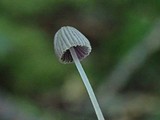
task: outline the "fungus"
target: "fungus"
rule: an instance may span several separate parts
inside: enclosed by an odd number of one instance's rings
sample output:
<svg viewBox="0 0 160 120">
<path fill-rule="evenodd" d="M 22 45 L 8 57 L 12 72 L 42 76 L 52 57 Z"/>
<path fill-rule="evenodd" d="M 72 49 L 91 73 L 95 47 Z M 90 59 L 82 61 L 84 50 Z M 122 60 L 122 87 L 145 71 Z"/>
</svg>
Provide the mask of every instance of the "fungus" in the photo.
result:
<svg viewBox="0 0 160 120">
<path fill-rule="evenodd" d="M 59 29 L 55 35 L 54 40 L 54 46 L 55 52 L 60 62 L 65 64 L 74 62 L 78 70 L 84 84 L 88 93 L 94 108 L 97 116 L 98 120 L 104 120 L 104 118 L 98 103 L 95 95 L 87 77 L 85 71 L 84 71 L 82 66 L 80 62 L 82 60 L 86 57 L 88 56 L 91 51 L 91 47 L 90 43 L 86 37 L 76 29 L 72 27 L 68 26 L 64 26 L 66 27 L 62 27 L 60 30 Z"/>
</svg>

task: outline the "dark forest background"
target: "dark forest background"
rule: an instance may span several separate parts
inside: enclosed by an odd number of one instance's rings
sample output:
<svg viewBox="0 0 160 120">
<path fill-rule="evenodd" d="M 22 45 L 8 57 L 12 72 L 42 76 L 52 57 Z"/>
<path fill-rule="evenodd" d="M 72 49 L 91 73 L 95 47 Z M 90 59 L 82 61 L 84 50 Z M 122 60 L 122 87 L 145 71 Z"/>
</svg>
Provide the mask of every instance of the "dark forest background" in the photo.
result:
<svg viewBox="0 0 160 120">
<path fill-rule="evenodd" d="M 54 35 L 60 27 L 68 25 L 76 28 L 84 34 L 89 39 L 92 46 L 92 52 L 82 63 L 92 85 L 103 112 L 106 120 L 160 120 L 160 0 L 65 0 L 0 0 L 0 120 L 97 120 L 95 113 L 80 77 L 76 69 L 74 64 L 69 64 L 65 65 L 60 63 L 56 57 L 53 47 L 53 41 Z"/>
</svg>

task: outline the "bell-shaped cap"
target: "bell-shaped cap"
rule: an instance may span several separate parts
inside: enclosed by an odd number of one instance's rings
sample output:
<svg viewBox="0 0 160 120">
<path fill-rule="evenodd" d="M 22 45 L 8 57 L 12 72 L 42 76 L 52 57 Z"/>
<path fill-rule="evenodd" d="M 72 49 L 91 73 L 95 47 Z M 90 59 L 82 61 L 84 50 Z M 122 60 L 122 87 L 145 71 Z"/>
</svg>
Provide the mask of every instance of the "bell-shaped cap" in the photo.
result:
<svg viewBox="0 0 160 120">
<path fill-rule="evenodd" d="M 54 46 L 55 52 L 58 58 L 61 63 L 69 63 L 73 62 L 72 56 L 71 55 L 69 50 L 72 46 L 74 48 L 78 58 L 80 59 L 78 60 L 81 60 L 85 58 L 87 56 L 88 56 L 91 51 L 91 47 L 90 43 L 86 37 L 80 32 L 76 29 L 72 27 L 68 26 L 65 26 L 60 29 L 59 29 L 55 35 L 54 40 Z"/>
</svg>

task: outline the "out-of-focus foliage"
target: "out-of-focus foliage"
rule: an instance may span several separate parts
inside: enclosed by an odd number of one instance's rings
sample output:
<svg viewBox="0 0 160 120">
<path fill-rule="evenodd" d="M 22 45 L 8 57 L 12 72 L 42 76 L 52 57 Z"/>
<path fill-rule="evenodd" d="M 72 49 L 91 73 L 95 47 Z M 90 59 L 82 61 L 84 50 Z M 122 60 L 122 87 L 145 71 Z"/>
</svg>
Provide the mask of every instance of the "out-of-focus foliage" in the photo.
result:
<svg viewBox="0 0 160 120">
<path fill-rule="evenodd" d="M 28 115 L 36 119 L 40 118 L 46 120 L 54 119 L 59 120 L 68 120 L 72 119 L 77 120 L 90 119 L 94 120 L 96 118 L 88 97 L 80 78 L 73 64 L 67 65 L 60 64 L 54 53 L 53 46 L 53 38 L 56 31 L 62 26 L 67 25 L 74 26 L 84 34 L 90 41 L 93 49 L 91 55 L 82 62 L 94 89 L 98 91 L 102 87 L 104 87 L 109 80 L 107 79 L 114 70 L 118 70 L 117 66 L 125 61 L 125 57 L 130 55 L 131 51 L 144 41 L 154 28 L 156 22 L 160 20 L 159 16 L 160 6 L 160 0 L 146 0 L 144 1 L 134 0 L 77 0 L 2 0 L 0 2 L 0 89 L 4 96 L 11 96 L 3 100 L 1 95 L 0 96 L 0 119 L 5 120 L 7 119 L 12 120 L 15 116 L 11 114 L 9 119 L 4 117 L 11 113 L 13 108 L 20 109 L 26 113 L 33 113 Z M 106 119 L 109 117 L 114 120 L 140 120 L 159 120 L 160 116 L 159 102 L 160 84 L 160 47 L 158 47 L 156 51 L 152 51 L 156 44 L 153 43 L 153 45 L 143 61 L 134 69 L 125 82 L 125 84 L 121 89 L 117 91 L 118 95 L 111 103 L 103 102 L 100 104 L 105 111 L 104 112 Z M 106 96 L 106 91 L 96 96 L 105 96 L 109 98 L 111 96 Z M 25 120 L 26 115 L 25 114 L 18 118 L 18 120 Z M 129 63 L 126 65 L 136 64 L 139 59 L 133 63 Z M 97 98 L 101 101 L 104 101 L 103 98 Z M 19 110 L 17 112 L 13 112 L 13 114 L 18 114 Z M 6 106 L 11 109 L 6 110 Z M 152 36 L 154 40 L 157 37 Z M 124 76 L 129 73 L 123 73 Z M 2 106 L 4 101 L 6 105 Z M 139 51 L 144 53 L 147 51 Z M 118 78 L 122 76 L 114 76 Z M 103 106 L 112 106 L 110 107 L 105 107 Z"/>
</svg>

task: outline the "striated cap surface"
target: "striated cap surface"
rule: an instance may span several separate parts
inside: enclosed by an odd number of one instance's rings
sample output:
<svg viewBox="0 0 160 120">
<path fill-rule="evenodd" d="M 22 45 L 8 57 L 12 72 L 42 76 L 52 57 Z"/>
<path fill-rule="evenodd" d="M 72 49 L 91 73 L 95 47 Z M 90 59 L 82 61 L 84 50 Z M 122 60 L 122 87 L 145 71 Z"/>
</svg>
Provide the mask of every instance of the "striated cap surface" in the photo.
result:
<svg viewBox="0 0 160 120">
<path fill-rule="evenodd" d="M 72 46 L 74 48 L 77 55 L 79 59 L 80 60 L 81 60 L 88 56 L 91 51 L 91 47 L 90 43 L 86 37 L 76 29 L 74 27 L 66 26 L 65 26 L 60 29 L 59 29 L 55 35 L 54 40 L 54 46 L 55 52 L 58 58 L 61 63 L 69 63 L 73 62 L 72 56 L 71 55 L 69 50 Z"/>
</svg>

